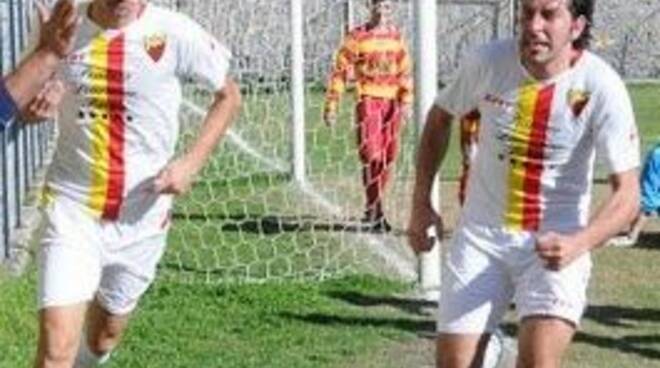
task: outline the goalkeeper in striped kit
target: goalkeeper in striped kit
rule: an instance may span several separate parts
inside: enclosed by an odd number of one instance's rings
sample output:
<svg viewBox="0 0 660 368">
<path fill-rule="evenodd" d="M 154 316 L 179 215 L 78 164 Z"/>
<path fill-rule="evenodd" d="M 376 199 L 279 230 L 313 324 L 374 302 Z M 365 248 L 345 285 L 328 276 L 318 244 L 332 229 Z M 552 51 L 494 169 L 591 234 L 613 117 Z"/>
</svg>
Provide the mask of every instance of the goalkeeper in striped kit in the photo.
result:
<svg viewBox="0 0 660 368">
<path fill-rule="evenodd" d="M 366 197 L 366 207 L 364 221 L 369 230 L 379 232 L 391 231 L 391 227 L 384 216 L 383 205 L 383 196 L 398 149 L 398 135 L 402 119 L 409 114 L 412 97 L 412 84 L 410 76 L 410 58 L 400 31 L 391 21 L 392 5 L 390 0 L 370 0 L 371 12 L 370 20 L 366 24 L 356 27 L 347 34 L 336 55 L 334 66 L 329 79 L 323 116 L 326 124 L 331 127 L 336 121 L 338 102 L 352 71 L 355 78 L 358 101 L 356 106 L 357 134 L 359 156 L 363 166 L 363 181 Z"/>
</svg>

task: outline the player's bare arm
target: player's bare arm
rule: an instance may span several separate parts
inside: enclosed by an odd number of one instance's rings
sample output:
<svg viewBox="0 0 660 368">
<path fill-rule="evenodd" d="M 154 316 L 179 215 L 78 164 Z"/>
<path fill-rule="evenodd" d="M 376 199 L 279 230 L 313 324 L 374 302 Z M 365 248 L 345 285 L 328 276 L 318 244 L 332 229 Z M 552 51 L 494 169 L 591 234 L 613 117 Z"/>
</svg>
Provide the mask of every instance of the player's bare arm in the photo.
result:
<svg viewBox="0 0 660 368">
<path fill-rule="evenodd" d="M 188 191 L 195 176 L 205 164 L 217 144 L 224 135 L 238 111 L 241 103 L 241 99 L 239 87 L 234 81 L 229 79 L 224 88 L 217 92 L 213 103 L 207 115 L 196 140 L 186 153 L 181 157 L 176 159 L 166 166 L 156 178 L 154 184 L 157 193 L 180 195 Z"/>
<path fill-rule="evenodd" d="M 597 212 L 588 225 L 583 230 L 573 234 L 562 234 L 551 232 L 540 235 L 537 241 L 536 251 L 547 267 L 551 269 L 560 269 L 566 266 L 583 254 L 604 244 L 607 239 L 616 234 L 634 219 L 639 210 L 639 198 L 638 169 L 633 169 L 626 172 L 610 175 L 610 183 L 612 192 L 609 198 Z"/>
<path fill-rule="evenodd" d="M 21 64 L 14 73 L 10 74 L 6 80 L 7 89 L 14 99 L 17 106 L 21 110 L 25 108 L 42 89 L 45 83 L 49 80 L 63 58 L 71 52 L 74 42 L 74 38 L 79 22 L 76 7 L 73 0 L 59 0 L 55 5 L 51 13 L 42 4 L 37 2 L 38 18 L 40 29 L 39 41 L 36 48 Z"/>
<path fill-rule="evenodd" d="M 21 112 L 21 120 L 26 123 L 37 123 L 49 119 L 53 119 L 57 117 L 58 108 L 65 92 L 65 87 L 63 82 L 57 79 L 50 79 L 45 83 L 43 88 L 39 92 Z"/>
<path fill-rule="evenodd" d="M 415 183 L 413 193 L 413 201 L 408 230 L 409 241 L 410 245 L 415 252 L 422 252 L 431 249 L 431 244 L 427 236 L 427 230 L 432 224 L 436 226 L 437 236 L 441 237 L 443 229 L 441 216 L 432 209 L 430 195 L 434 178 L 445 156 L 450 140 L 452 115 L 435 105 L 429 113 L 421 139 L 417 159 Z"/>
</svg>

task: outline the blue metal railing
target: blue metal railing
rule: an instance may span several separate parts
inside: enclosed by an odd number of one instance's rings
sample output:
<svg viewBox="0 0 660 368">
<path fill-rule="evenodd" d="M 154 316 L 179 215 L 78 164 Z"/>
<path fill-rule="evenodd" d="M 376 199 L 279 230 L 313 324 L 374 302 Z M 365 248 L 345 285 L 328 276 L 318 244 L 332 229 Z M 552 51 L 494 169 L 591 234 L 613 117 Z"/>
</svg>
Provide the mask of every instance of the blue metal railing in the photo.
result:
<svg viewBox="0 0 660 368">
<path fill-rule="evenodd" d="M 0 261 L 5 261 L 12 257 L 12 249 L 11 244 L 17 231 L 24 227 L 24 218 L 22 208 L 28 192 L 36 183 L 37 174 L 45 163 L 48 141 L 52 138 L 54 130 L 52 124 L 42 125 L 25 125 L 18 121 L 14 121 L 10 126 L 0 132 L 0 180 L 2 188 L 2 195 L 0 199 Z M 30 20 L 33 13 L 33 0 L 0 0 L 0 71 L 4 75 L 16 67 L 27 45 L 28 36 L 31 31 L 32 25 Z"/>
</svg>

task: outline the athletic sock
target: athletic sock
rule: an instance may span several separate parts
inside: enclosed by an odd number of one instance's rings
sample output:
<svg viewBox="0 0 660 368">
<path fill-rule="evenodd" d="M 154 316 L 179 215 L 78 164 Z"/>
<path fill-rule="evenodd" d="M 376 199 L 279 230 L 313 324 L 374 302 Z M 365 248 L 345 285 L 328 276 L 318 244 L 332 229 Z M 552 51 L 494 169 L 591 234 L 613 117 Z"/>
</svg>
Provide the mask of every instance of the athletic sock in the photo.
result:
<svg viewBox="0 0 660 368">
<path fill-rule="evenodd" d="M 86 338 L 84 337 L 81 342 L 75 362 L 73 368 L 91 368 L 96 367 L 105 363 L 110 359 L 111 351 L 107 352 L 100 356 L 92 352 L 89 347 L 86 341 Z"/>
</svg>

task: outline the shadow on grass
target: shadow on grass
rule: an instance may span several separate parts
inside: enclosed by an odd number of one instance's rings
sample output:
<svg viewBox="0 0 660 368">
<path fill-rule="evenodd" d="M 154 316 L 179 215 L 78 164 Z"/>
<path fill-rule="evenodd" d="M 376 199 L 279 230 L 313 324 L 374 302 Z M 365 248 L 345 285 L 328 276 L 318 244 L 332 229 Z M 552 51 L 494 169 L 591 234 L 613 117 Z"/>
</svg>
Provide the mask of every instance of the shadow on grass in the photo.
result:
<svg viewBox="0 0 660 368">
<path fill-rule="evenodd" d="M 604 306 L 589 306 L 585 314 L 584 318 L 589 319 L 601 324 L 614 327 L 633 328 L 637 327 L 633 321 L 660 322 L 660 309 L 640 308 L 613 306 L 608 305 Z"/>
<path fill-rule="evenodd" d="M 399 297 L 381 296 L 374 296 L 366 295 L 356 292 L 330 291 L 325 294 L 331 297 L 356 306 L 365 307 L 380 307 L 378 306 L 392 307 L 408 314 L 414 314 L 420 316 L 424 316 L 435 317 L 434 311 L 437 307 L 437 303 L 420 299 Z"/>
<path fill-rule="evenodd" d="M 395 317 L 388 318 L 384 317 L 358 317 L 348 316 L 330 315 L 318 313 L 300 314 L 286 312 L 279 314 L 282 318 L 305 323 L 328 326 L 343 326 L 355 328 L 390 328 L 415 334 L 423 338 L 431 339 L 435 331 L 435 322 L 431 320 L 424 320 L 411 318 Z"/>
<path fill-rule="evenodd" d="M 291 232 L 311 232 L 315 231 L 334 232 L 349 232 L 371 234 L 382 234 L 382 233 L 370 231 L 370 227 L 355 218 L 339 219 L 340 220 L 319 217 L 311 215 L 275 215 L 253 214 L 200 214 L 196 213 L 192 214 L 174 213 L 172 216 L 173 220 L 200 221 L 204 222 L 211 221 L 219 222 L 219 231 L 236 232 L 243 232 L 264 235 L 273 235 Z M 405 231 L 398 229 L 394 229 L 387 235 L 404 235 Z"/>
<path fill-rule="evenodd" d="M 635 248 L 654 250 L 660 250 L 660 232 L 644 232 L 640 233 L 637 243 L 635 244 Z"/>
<path fill-rule="evenodd" d="M 365 311 L 384 313 L 391 313 L 391 308 L 396 309 L 399 313 L 404 313 L 404 316 L 381 317 L 370 316 L 360 317 L 332 314 L 313 313 L 301 314 L 287 312 L 280 315 L 284 318 L 313 324 L 331 326 L 343 325 L 348 327 L 383 328 L 390 328 L 414 334 L 421 338 L 428 339 L 435 339 L 436 326 L 435 319 L 436 303 L 419 299 L 393 296 L 373 295 L 352 291 L 340 291 L 332 290 L 323 293 L 329 297 L 359 307 Z"/>
<path fill-rule="evenodd" d="M 660 348 L 656 347 L 660 342 L 660 333 L 641 335 L 632 321 L 651 322 L 660 322 L 660 310 L 656 309 L 623 307 L 617 306 L 589 306 L 583 318 L 611 327 L 612 331 L 610 336 L 597 335 L 584 330 L 577 332 L 574 338 L 574 342 L 587 344 L 604 349 L 615 350 L 622 353 L 635 354 L 650 359 L 660 359 Z M 506 323 L 501 326 L 507 336 L 516 336 L 519 329 L 518 325 L 513 323 Z M 637 332 L 637 334 L 626 334 L 626 329 L 631 332 Z"/>
<path fill-rule="evenodd" d="M 603 348 L 615 350 L 619 351 L 623 353 L 634 354 L 651 359 L 660 359 L 660 349 L 646 345 L 656 344 L 660 343 L 660 334 L 640 335 L 628 335 L 620 337 L 600 336 L 583 332 L 578 332 L 575 337 L 574 341 L 584 343 Z"/>
</svg>

